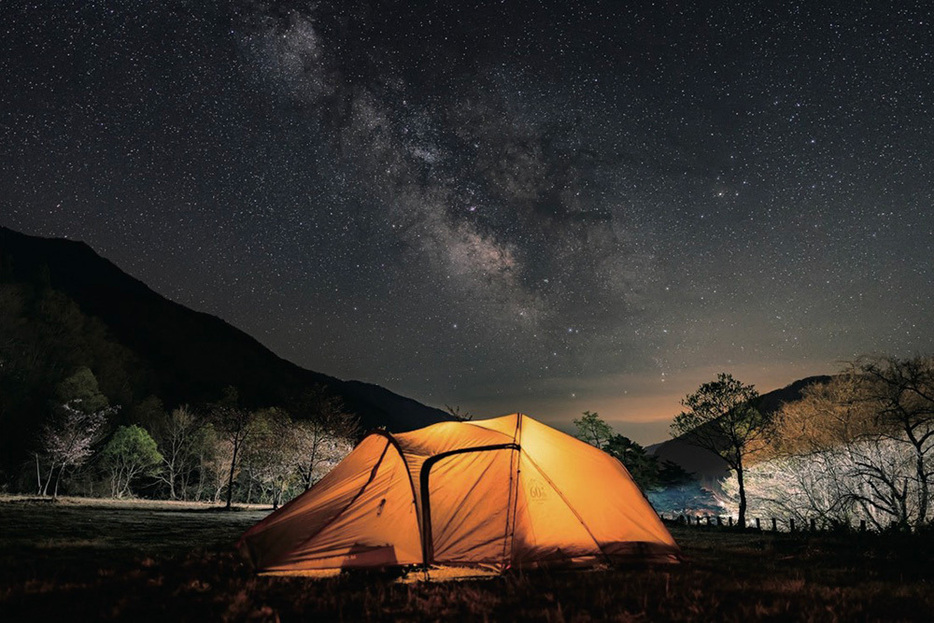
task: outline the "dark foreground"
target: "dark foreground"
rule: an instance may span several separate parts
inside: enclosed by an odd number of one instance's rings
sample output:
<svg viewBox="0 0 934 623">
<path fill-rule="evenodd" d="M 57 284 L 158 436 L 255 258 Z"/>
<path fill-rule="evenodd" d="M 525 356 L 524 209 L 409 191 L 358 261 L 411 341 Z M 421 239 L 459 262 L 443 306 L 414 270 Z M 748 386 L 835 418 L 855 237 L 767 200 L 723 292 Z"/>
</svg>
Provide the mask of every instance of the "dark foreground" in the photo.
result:
<svg viewBox="0 0 934 623">
<path fill-rule="evenodd" d="M 0 611 L 5 621 L 69 619 L 246 620 L 531 620 L 564 621 L 695 620 L 738 621 L 752 619 L 791 620 L 929 620 L 934 606 L 934 537 L 928 536 L 737 533 L 715 528 L 671 528 L 689 561 L 675 567 L 566 573 L 526 573 L 485 580 L 399 583 L 381 576 L 347 575 L 323 580 L 255 577 L 231 549 L 240 533 L 266 513 L 254 511 L 224 512 L 211 509 L 164 508 L 144 505 L 123 507 L 0 501 Z"/>
</svg>

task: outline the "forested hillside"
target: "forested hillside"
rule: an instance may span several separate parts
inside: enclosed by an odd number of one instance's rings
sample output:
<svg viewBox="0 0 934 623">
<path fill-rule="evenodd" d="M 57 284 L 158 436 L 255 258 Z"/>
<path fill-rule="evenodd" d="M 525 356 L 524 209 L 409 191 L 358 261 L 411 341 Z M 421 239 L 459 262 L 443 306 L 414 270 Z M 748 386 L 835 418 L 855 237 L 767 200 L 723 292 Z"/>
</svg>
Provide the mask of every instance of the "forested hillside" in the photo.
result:
<svg viewBox="0 0 934 623">
<path fill-rule="evenodd" d="M 83 243 L 30 237 L 0 227 L 0 428 L 0 466 L 8 482 L 20 477 L 39 450 L 41 433 L 60 406 L 96 395 L 112 410 L 106 426 L 111 431 L 122 425 L 145 424 L 181 405 L 190 405 L 196 418 L 234 391 L 238 408 L 253 410 L 278 407 L 297 420 L 315 419 L 317 413 L 309 404 L 321 400 L 339 403 L 341 411 L 357 419 L 360 430 L 377 427 L 403 432 L 451 417 L 446 414 L 372 384 L 341 380 L 304 369 L 276 356 L 254 339 L 216 317 L 194 311 L 166 299 L 103 258 Z"/>
</svg>

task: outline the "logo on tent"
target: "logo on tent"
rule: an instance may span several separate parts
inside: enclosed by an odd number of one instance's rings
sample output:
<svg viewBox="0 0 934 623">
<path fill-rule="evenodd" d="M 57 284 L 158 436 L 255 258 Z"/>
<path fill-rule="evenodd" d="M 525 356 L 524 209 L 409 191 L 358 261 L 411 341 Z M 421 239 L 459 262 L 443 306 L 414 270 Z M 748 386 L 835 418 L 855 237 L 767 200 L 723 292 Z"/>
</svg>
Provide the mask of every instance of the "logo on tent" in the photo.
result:
<svg viewBox="0 0 934 623">
<path fill-rule="evenodd" d="M 547 498 L 547 489 L 545 485 L 542 481 L 533 478 L 529 481 L 528 488 L 528 496 L 530 501 L 545 501 Z"/>
</svg>

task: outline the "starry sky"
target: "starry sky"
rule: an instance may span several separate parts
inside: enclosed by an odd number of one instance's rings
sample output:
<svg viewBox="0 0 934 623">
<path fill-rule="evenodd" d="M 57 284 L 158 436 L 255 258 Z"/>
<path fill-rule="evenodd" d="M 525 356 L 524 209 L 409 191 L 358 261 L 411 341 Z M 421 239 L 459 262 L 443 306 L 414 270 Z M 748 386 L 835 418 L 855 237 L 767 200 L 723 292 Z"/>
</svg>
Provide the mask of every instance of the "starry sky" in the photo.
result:
<svg viewBox="0 0 934 623">
<path fill-rule="evenodd" d="M 868 352 L 905 356 L 934 352 L 934 11 L 928 2 L 623 2 L 583 1 L 181 2 L 12 0 L 0 4 L 0 224 L 31 234 L 79 239 L 170 299 L 226 319 L 290 361 L 331 375 L 374 382 L 434 406 L 452 405 L 481 418 L 520 410 L 566 429 L 583 410 L 596 410 L 621 432 L 643 443 L 662 440 L 683 396 L 724 370 L 766 392 L 806 375 L 835 372 L 843 361 Z"/>
</svg>

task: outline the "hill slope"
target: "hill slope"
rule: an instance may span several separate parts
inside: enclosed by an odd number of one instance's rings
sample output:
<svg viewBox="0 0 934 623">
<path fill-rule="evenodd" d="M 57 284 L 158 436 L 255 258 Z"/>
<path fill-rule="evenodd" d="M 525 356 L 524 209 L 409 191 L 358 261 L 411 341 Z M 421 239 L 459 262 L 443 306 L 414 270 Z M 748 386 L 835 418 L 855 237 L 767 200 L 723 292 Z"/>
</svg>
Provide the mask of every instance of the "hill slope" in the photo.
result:
<svg viewBox="0 0 934 623">
<path fill-rule="evenodd" d="M 83 313 L 101 320 L 113 340 L 130 351 L 146 371 L 147 383 L 152 392 L 169 405 L 185 402 L 194 404 L 218 399 L 227 385 L 236 387 L 244 403 L 250 406 L 283 405 L 314 385 L 323 385 L 329 393 L 341 398 L 348 409 L 357 413 L 364 428 L 384 427 L 396 432 L 410 430 L 452 418 L 446 413 L 372 384 L 343 380 L 302 368 L 277 356 L 252 337 L 214 316 L 192 310 L 165 298 L 96 253 L 85 243 L 28 236 L 0 226 L 0 277 L 7 283 L 41 283 L 65 295 L 75 302 Z"/>
</svg>

